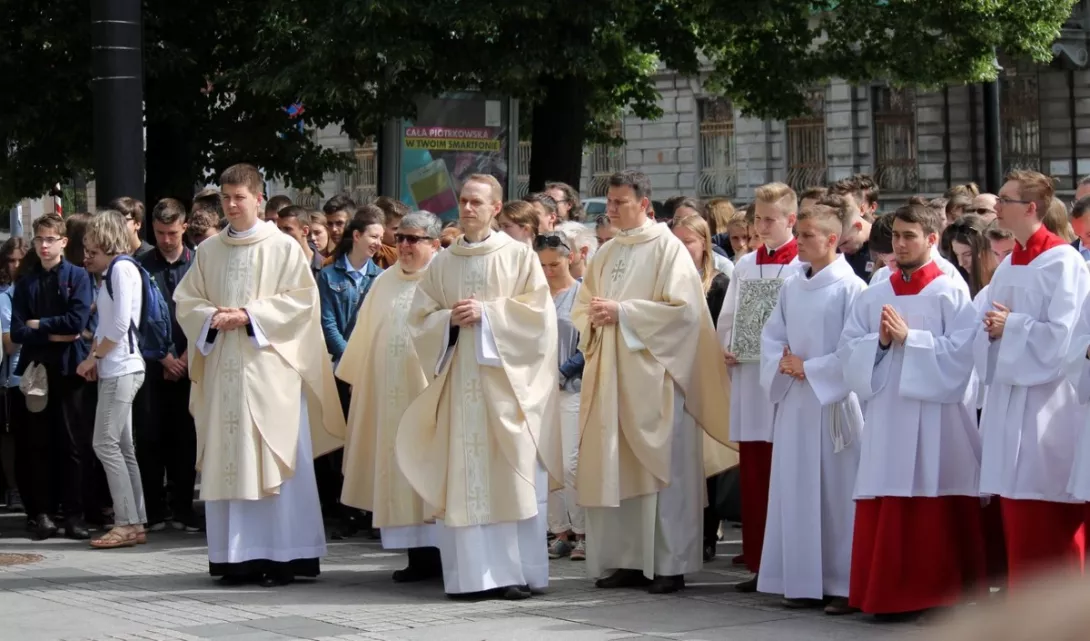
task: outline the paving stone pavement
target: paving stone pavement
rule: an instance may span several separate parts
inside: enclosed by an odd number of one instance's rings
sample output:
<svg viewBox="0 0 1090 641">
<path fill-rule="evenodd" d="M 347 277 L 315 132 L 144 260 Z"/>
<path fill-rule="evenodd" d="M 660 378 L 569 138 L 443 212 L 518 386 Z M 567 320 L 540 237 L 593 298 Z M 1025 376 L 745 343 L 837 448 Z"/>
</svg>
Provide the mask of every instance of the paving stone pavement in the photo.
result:
<svg viewBox="0 0 1090 641">
<path fill-rule="evenodd" d="M 785 611 L 774 596 L 737 594 L 731 587 L 746 574 L 730 567 L 730 557 L 738 552 L 740 530 L 733 530 L 720 546 L 719 557 L 697 575 L 688 577 L 688 588 L 678 595 L 654 596 L 638 590 L 598 591 L 585 576 L 585 564 L 566 560 L 552 561 L 548 594 L 523 601 L 454 602 L 444 597 L 441 582 L 400 585 L 391 582 L 390 573 L 406 563 L 403 554 L 384 552 L 377 542 L 353 539 L 331 543 L 319 580 L 275 589 L 221 587 L 207 575 L 204 536 L 172 532 L 149 534 L 149 545 L 124 550 L 94 551 L 83 542 L 56 540 L 35 544 L 18 532 L 21 518 L 0 518 L 0 552 L 37 553 L 46 557 L 36 564 L 0 567 L 0 641 L 429 641 L 531 641 L 547 639 L 578 641 L 613 641 L 643 639 L 690 641 L 799 641 L 896 639 L 921 632 L 918 627 L 880 624 L 860 615 L 836 619 L 813 611 Z"/>
</svg>

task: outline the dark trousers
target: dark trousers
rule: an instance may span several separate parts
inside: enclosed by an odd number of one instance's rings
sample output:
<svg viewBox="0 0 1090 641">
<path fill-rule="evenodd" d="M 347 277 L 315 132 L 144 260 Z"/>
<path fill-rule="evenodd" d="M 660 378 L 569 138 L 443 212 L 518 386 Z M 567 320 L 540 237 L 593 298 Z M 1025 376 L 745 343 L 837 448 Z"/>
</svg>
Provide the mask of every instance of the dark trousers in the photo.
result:
<svg viewBox="0 0 1090 641">
<path fill-rule="evenodd" d="M 192 517 L 193 512 L 197 449 L 196 428 L 189 409 L 190 382 L 185 379 L 178 381 L 167 381 L 163 375 L 163 367 L 157 362 L 148 362 L 145 381 L 135 398 L 133 411 L 135 451 L 141 475 L 148 523 L 162 522 L 169 517 L 184 522 Z M 164 477 L 169 485 L 169 499 Z"/>
<path fill-rule="evenodd" d="M 319 496 L 324 515 L 328 518 L 348 518 L 359 515 L 360 511 L 340 504 L 340 497 L 342 492 L 344 479 L 343 474 L 343 449 L 339 449 L 321 456 L 314 460 L 315 473 Z M 338 379 L 336 383 L 340 402 L 346 418 L 351 396 L 351 389 L 349 385 Z"/>
<path fill-rule="evenodd" d="M 98 484 L 95 465 L 96 458 L 92 448 L 93 422 L 86 420 L 84 402 L 85 381 L 80 377 L 63 375 L 55 368 L 47 367 L 48 403 L 43 413 L 31 414 L 26 408 L 25 399 L 17 389 L 10 391 L 9 408 L 12 414 L 12 425 L 17 453 L 16 470 L 17 483 L 28 515 L 52 514 L 59 500 L 65 518 L 82 521 L 87 496 L 93 496 Z"/>
</svg>

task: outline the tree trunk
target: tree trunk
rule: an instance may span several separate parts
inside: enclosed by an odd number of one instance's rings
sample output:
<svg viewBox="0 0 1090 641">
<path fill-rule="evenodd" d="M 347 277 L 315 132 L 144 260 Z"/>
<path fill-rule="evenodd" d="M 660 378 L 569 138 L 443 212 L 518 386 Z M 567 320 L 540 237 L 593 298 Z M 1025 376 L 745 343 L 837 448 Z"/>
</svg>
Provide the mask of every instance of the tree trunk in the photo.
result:
<svg viewBox="0 0 1090 641">
<path fill-rule="evenodd" d="M 564 182 L 580 190 L 582 155 L 588 118 L 587 91 L 583 81 L 569 76 L 564 78 L 544 77 L 540 81 L 546 92 L 545 99 L 532 110 L 532 152 L 530 168 L 529 191 L 542 191 L 546 182 Z"/>
</svg>

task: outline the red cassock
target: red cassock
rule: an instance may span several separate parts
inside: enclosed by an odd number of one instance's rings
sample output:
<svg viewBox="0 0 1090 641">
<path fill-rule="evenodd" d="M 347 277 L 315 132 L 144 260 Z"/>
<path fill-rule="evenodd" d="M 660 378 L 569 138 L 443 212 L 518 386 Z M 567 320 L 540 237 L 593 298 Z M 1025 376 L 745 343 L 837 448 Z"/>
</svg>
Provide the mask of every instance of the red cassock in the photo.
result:
<svg viewBox="0 0 1090 641">
<path fill-rule="evenodd" d="M 1035 576 L 1054 568 L 1082 571 L 1084 559 L 1084 525 L 1088 512 L 1085 504 L 999 498 L 1007 550 L 1008 584 L 1011 588 L 1016 588 Z"/>
<path fill-rule="evenodd" d="M 849 603 L 867 614 L 886 614 L 913 612 L 957 604 L 972 589 L 986 586 L 987 565 L 980 499 L 967 496 L 941 497 L 884 497 L 856 501 Z"/>
<path fill-rule="evenodd" d="M 772 462 L 773 443 L 761 441 L 739 442 L 739 476 L 741 497 L 742 539 L 743 554 L 746 567 L 752 572 L 759 573 L 767 515 Z"/>
</svg>

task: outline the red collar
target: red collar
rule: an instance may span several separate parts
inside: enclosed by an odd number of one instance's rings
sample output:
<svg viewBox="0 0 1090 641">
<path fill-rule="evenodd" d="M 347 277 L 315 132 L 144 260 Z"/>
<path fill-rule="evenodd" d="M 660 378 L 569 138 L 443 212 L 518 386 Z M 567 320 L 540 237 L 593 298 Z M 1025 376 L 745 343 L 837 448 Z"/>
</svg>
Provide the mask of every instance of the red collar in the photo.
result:
<svg viewBox="0 0 1090 641">
<path fill-rule="evenodd" d="M 1011 254 L 1011 264 L 1015 266 L 1024 266 L 1029 264 L 1041 254 L 1051 249 L 1067 243 L 1042 225 L 1027 240 L 1025 247 L 1017 242 Z"/>
<path fill-rule="evenodd" d="M 904 278 L 900 270 L 893 271 L 890 278 L 890 283 L 896 296 L 917 295 L 929 284 L 943 274 L 941 270 L 933 260 L 911 273 L 908 282 Z"/>
<path fill-rule="evenodd" d="M 757 265 L 788 265 L 797 257 L 798 251 L 797 240 L 793 237 L 788 243 L 775 250 L 769 251 L 766 245 L 762 244 L 757 251 L 756 262 Z"/>
</svg>

